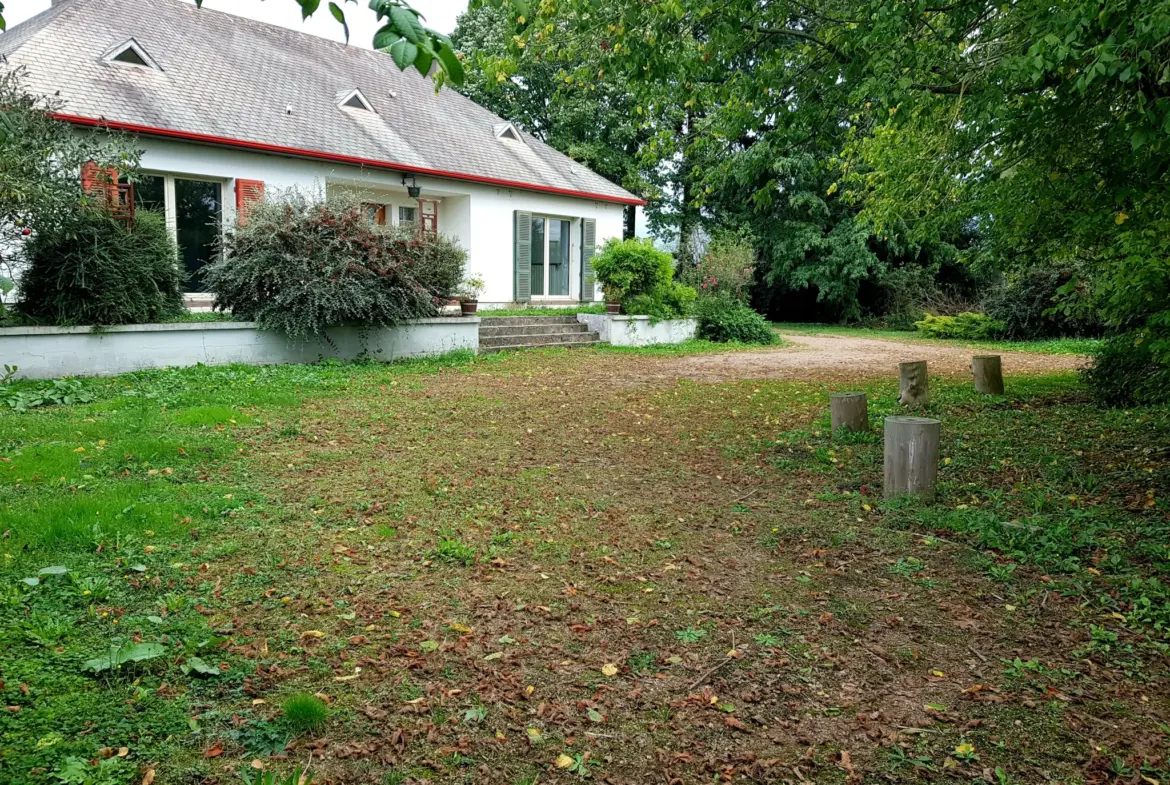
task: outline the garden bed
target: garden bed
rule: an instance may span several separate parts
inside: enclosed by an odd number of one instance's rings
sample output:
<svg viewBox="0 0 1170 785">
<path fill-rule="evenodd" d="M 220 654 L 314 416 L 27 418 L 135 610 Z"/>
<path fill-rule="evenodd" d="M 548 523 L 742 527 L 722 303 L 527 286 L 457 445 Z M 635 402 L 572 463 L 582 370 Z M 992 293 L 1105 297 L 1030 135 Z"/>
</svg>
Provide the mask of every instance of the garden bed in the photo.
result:
<svg viewBox="0 0 1170 785">
<path fill-rule="evenodd" d="M 217 322 L 126 325 L 96 330 L 90 327 L 22 327 L 0 328 L 0 362 L 19 368 L 19 378 L 55 378 L 65 376 L 103 376 L 154 368 L 243 363 L 262 365 L 317 362 L 322 359 L 355 359 L 366 356 L 379 361 L 437 355 L 456 350 L 478 350 L 479 318 L 429 318 L 412 321 L 396 328 L 369 329 L 363 338 L 360 328 L 344 327 L 328 330 L 329 341 L 318 339 L 302 343 L 290 340 L 282 333 L 257 329 L 253 322 Z"/>
<path fill-rule="evenodd" d="M 699 320 L 693 318 L 653 320 L 648 316 L 638 316 L 577 313 L 578 321 L 588 325 L 590 331 L 598 333 L 601 341 L 617 346 L 646 346 L 662 344 L 678 344 L 695 338 Z"/>
</svg>

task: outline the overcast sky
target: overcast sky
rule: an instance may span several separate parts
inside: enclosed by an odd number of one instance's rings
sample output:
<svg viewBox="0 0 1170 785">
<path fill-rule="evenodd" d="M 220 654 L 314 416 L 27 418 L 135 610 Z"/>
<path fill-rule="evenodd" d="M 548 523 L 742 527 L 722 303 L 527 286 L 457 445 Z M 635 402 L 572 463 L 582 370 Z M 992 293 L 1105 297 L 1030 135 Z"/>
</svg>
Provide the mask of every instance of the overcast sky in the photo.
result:
<svg viewBox="0 0 1170 785">
<path fill-rule="evenodd" d="M 204 0 L 203 7 L 235 14 L 341 41 L 345 40 L 342 28 L 332 17 L 324 0 L 314 16 L 302 23 L 299 5 L 293 0 Z M 427 26 L 444 33 L 453 31 L 458 15 L 467 9 L 467 0 L 409 0 L 411 5 L 425 17 Z M 351 31 L 351 44 L 369 48 L 379 25 L 365 0 L 342 3 Z M 4 16 L 9 28 L 50 7 L 50 0 L 4 0 Z"/>
</svg>

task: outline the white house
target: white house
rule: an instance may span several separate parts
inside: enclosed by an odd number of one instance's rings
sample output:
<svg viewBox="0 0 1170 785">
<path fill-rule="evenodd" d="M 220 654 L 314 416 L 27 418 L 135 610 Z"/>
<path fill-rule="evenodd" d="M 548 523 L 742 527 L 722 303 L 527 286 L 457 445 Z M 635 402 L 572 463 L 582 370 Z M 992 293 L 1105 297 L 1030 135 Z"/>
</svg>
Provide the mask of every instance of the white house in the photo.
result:
<svg viewBox="0 0 1170 785">
<path fill-rule="evenodd" d="M 387 55 L 172 0 L 57 0 L 49 10 L 0 35 L 0 53 L 12 67 L 26 66 L 32 92 L 59 95 L 66 105 L 59 119 L 82 128 L 105 128 L 136 134 L 146 178 L 134 187 L 137 204 L 163 208 L 197 291 L 200 268 L 213 257 L 216 237 L 250 201 L 285 188 L 358 194 L 375 223 L 418 223 L 456 238 L 469 253 L 468 270 L 486 279 L 482 308 L 524 302 L 554 305 L 599 299 L 587 261 L 606 238 L 622 236 L 625 209 L 645 202 L 452 90 L 435 91 L 433 82 L 414 71 L 400 72 Z"/>
</svg>

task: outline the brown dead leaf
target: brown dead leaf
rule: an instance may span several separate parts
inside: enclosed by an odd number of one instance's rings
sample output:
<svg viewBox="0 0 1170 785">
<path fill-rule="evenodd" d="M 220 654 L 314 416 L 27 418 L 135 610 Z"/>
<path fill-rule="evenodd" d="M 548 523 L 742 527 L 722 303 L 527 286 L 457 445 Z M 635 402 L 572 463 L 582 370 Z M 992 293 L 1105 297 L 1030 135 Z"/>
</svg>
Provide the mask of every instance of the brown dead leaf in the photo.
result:
<svg viewBox="0 0 1170 785">
<path fill-rule="evenodd" d="M 218 757 L 223 754 L 224 751 L 222 742 L 216 742 L 215 744 L 205 750 L 203 754 L 205 758 L 211 758 Z"/>
<path fill-rule="evenodd" d="M 141 785 L 152 785 L 155 779 L 155 771 L 152 767 L 146 771 L 141 781 Z"/>
</svg>

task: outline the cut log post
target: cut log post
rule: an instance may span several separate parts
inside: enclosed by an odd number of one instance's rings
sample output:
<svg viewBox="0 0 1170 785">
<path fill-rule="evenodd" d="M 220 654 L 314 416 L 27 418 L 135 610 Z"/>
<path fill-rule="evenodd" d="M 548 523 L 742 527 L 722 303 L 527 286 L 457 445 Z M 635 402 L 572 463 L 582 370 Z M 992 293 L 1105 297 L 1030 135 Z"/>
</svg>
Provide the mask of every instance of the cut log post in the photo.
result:
<svg viewBox="0 0 1170 785">
<path fill-rule="evenodd" d="M 916 495 L 927 501 L 933 501 L 936 488 L 941 429 L 941 423 L 937 419 L 909 416 L 892 416 L 885 419 L 884 434 L 884 496 L 890 498 L 905 495 Z"/>
<path fill-rule="evenodd" d="M 899 404 L 905 406 L 926 406 L 929 400 L 927 365 L 926 361 L 915 361 L 899 363 L 900 381 L 900 391 L 898 399 Z"/>
<path fill-rule="evenodd" d="M 997 355 L 990 356 L 976 356 L 972 358 L 972 370 L 974 378 L 974 387 L 977 392 L 987 394 L 1002 395 L 1004 391 L 1001 357 Z"/>
<path fill-rule="evenodd" d="M 856 432 L 869 431 L 867 394 L 863 392 L 848 392 L 831 395 L 830 402 L 831 426 L 834 433 L 841 429 Z"/>
</svg>

